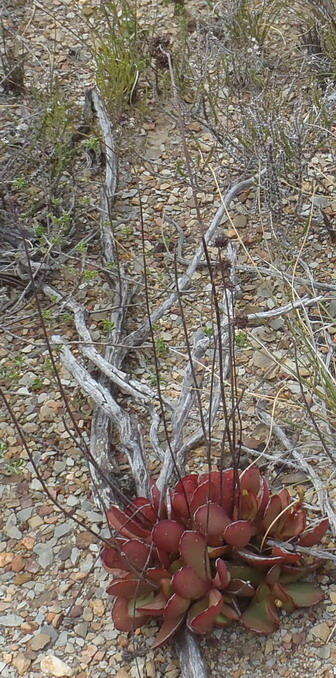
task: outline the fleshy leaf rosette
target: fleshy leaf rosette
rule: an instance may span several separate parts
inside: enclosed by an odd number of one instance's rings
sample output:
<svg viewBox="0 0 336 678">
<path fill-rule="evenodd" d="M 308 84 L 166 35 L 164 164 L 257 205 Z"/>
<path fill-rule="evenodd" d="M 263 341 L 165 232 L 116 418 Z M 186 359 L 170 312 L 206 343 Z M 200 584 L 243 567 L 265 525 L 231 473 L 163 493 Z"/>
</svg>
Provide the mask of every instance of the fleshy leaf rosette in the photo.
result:
<svg viewBox="0 0 336 678">
<path fill-rule="evenodd" d="M 164 644 L 183 625 L 196 634 L 206 634 L 216 627 L 224 627 L 239 621 L 246 629 L 262 634 L 273 633 L 280 624 L 278 611 L 281 607 L 287 612 L 319 603 L 324 595 L 309 582 L 301 580 L 310 575 L 319 565 L 318 561 L 306 562 L 304 556 L 295 550 L 296 545 L 310 547 L 320 542 L 329 527 L 326 518 L 308 527 L 306 511 L 300 500 L 293 500 L 286 489 L 271 495 L 269 485 L 255 464 L 242 471 L 226 470 L 200 474 L 191 474 L 181 479 L 169 494 L 168 501 L 164 501 L 153 482 L 150 498 L 137 497 L 123 509 L 113 505 L 107 512 L 109 523 L 116 536 L 101 551 L 102 565 L 115 576 L 106 591 L 115 598 L 112 615 L 116 628 L 125 632 L 132 631 L 153 618 L 160 618 L 162 622 L 154 647 Z"/>
</svg>

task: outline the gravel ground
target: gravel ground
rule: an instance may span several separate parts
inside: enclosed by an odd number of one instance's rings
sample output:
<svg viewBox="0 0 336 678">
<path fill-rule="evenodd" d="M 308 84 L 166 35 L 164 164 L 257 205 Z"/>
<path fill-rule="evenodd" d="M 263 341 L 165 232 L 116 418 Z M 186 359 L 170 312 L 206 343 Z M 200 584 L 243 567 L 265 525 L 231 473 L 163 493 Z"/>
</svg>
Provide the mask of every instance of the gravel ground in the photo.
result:
<svg viewBox="0 0 336 678">
<path fill-rule="evenodd" d="M 150 648 L 156 629 L 155 623 L 138 630 L 132 638 L 115 630 L 111 618 L 111 601 L 105 592 L 109 577 L 100 567 L 98 545 L 91 533 L 74 526 L 44 494 L 6 412 L 1 415 L 0 551 L 1 594 L 0 601 L 0 674 L 3 678 L 58 676 L 135 678 L 139 676 L 177 678 L 180 674 L 177 661 L 169 646 L 153 652 Z M 12 405 L 50 486 L 62 505 L 87 521 L 88 526 L 97 531 L 103 529 L 103 520 L 91 494 L 89 472 L 62 418 L 64 405 L 47 365 L 48 355 L 40 328 L 34 323 L 34 304 L 29 300 L 12 327 L 12 334 L 3 333 L 0 349 L 0 367 Z M 124 250 L 135 248 L 139 238 L 137 219 L 137 180 L 142 184 L 145 219 L 151 226 L 146 237 L 149 259 L 153 268 L 153 294 L 159 296 L 163 283 L 155 273 L 162 267 L 166 282 L 172 279 L 171 260 L 167 254 L 154 250 L 158 239 L 162 238 L 163 216 L 183 223 L 187 242 L 185 256 L 190 254 L 197 239 L 195 210 L 187 180 L 176 176 L 176 163 L 179 158 L 181 141 L 174 120 L 154 104 L 137 130 L 127 127 L 128 140 L 120 142 L 122 152 L 120 184 L 114 212 Z M 218 632 L 201 642 L 213 677 L 245 678 L 257 676 L 311 678 L 318 676 L 333 678 L 336 664 L 336 596 L 335 569 L 328 563 L 317 576 L 326 598 L 319 606 L 283 617 L 281 629 L 268 638 L 258 637 L 238 628 Z M 33 9 L 23 5 L 14 16 L 13 8 L 7 4 L 5 20 L 25 26 L 25 39 L 33 56 L 28 69 L 27 80 L 46 79 L 49 46 L 55 38 L 54 67 L 65 90 L 82 104 L 84 89 L 92 80 L 84 48 L 76 61 L 70 53 L 75 37 L 61 26 L 63 22 L 78 29 L 78 16 L 71 3 L 47 1 Z M 277 392 L 271 370 L 276 367 L 263 347 L 270 341 L 285 373 L 286 338 L 280 321 L 254 328 L 248 342 L 237 354 L 239 377 L 244 384 L 264 383 L 263 396 Z M 245 248 L 239 261 L 246 265 L 259 258 L 268 261 L 267 245 L 272 235 L 259 223 L 253 194 L 233 203 L 230 236 L 235 237 L 237 228 Z M 283 287 L 274 279 L 261 279 L 242 273 L 241 313 L 269 310 L 283 303 Z M 174 384 L 162 388 L 172 398 L 179 392 L 182 364 L 179 355 L 182 320 L 174 313 L 160 325 L 160 337 L 172 347 L 167 364 L 167 374 L 173 374 Z M 314 227 L 307 241 L 307 255 L 320 281 L 332 281 L 335 261 L 326 233 Z M 23 138 L 28 131 L 25 116 L 30 104 L 28 94 L 19 99 L 0 93 L 0 105 L 5 116 L 3 139 Z M 93 314 L 107 299 L 108 288 L 88 280 L 78 289 L 78 298 L 93 311 L 91 327 L 95 341 L 102 339 L 100 315 Z M 76 423 L 85 436 L 89 434 L 91 407 L 80 394 L 67 371 L 61 368 L 62 385 L 70 395 Z M 198 195 L 203 217 L 207 223 L 221 202 L 214 192 L 212 172 L 207 169 Z M 206 318 L 208 300 L 204 294 L 204 275 L 198 272 L 189 302 L 197 308 L 190 317 L 191 323 Z M 243 434 L 261 440 L 268 437 L 254 418 L 252 399 L 246 401 L 245 413 L 251 420 Z M 333 169 L 328 149 L 323 149 L 315 159 L 331 183 L 331 198 L 335 201 Z M 197 123 L 191 123 L 187 131 L 196 136 L 203 154 L 210 153 L 210 138 Z M 99 180 L 81 165 L 80 171 L 94 203 L 99 196 Z M 280 403 L 280 412 L 294 404 L 298 386 L 286 373 L 289 402 Z M 217 179 L 226 187 L 239 176 L 225 169 L 225 152 Z M 140 149 L 134 179 L 128 169 L 128 154 L 135 145 Z M 164 29 L 173 12 L 166 5 L 156 17 L 157 27 Z M 71 318 L 62 320 L 62 331 L 69 341 L 76 340 Z M 56 275 L 52 284 L 66 291 L 74 283 L 70 273 L 69 280 Z M 135 371 L 138 378 L 148 378 L 148 366 L 140 361 Z M 94 3 L 82 1 L 87 19 Z M 197 467 L 201 453 L 197 450 L 190 464 Z M 153 3 L 143 1 L 142 11 L 153 10 Z M 92 225 L 88 216 L 83 228 L 87 233 Z M 58 329 L 58 318 L 51 321 L 53 333 Z M 310 503 L 317 503 L 312 490 L 308 490 Z M 336 498 L 336 485 L 330 487 L 330 497 Z M 121 470 L 126 459 L 120 458 Z M 326 546 L 335 547 L 331 539 Z"/>
</svg>

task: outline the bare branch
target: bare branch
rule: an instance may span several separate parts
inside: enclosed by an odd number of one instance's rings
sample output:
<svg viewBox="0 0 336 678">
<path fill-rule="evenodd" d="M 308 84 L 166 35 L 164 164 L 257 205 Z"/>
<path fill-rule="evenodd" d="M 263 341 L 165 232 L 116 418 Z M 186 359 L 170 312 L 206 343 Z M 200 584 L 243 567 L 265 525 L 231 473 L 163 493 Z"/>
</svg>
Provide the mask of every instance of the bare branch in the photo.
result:
<svg viewBox="0 0 336 678">
<path fill-rule="evenodd" d="M 112 421 L 119 431 L 120 441 L 120 447 L 127 455 L 132 472 L 136 485 L 138 494 L 142 496 L 147 495 L 148 489 L 148 470 L 145 462 L 142 437 L 139 430 L 139 426 L 134 422 L 132 417 L 121 408 L 116 402 L 109 391 L 103 386 L 93 379 L 87 371 L 76 359 L 72 353 L 65 340 L 59 335 L 52 336 L 52 343 L 62 347 L 60 353 L 62 363 L 70 373 L 81 388 L 105 413 Z"/>
</svg>

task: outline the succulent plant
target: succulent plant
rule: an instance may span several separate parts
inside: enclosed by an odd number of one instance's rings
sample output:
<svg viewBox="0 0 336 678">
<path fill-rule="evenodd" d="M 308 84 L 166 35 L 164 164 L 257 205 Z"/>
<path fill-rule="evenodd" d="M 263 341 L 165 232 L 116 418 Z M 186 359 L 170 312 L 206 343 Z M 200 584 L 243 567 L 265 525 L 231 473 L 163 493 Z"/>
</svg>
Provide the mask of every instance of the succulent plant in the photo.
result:
<svg viewBox="0 0 336 678">
<path fill-rule="evenodd" d="M 299 581 L 317 568 L 319 561 L 307 564 L 303 555 L 295 550 L 296 545 L 311 547 L 320 541 L 328 528 L 328 520 L 321 520 L 311 527 L 306 526 L 307 517 L 301 499 L 293 500 L 285 488 L 276 494 L 271 494 L 268 482 L 254 464 L 243 471 L 228 470 L 188 475 L 180 480 L 164 502 L 153 481 L 150 498 L 136 497 L 124 510 L 114 505 L 107 512 L 110 526 L 116 533 L 109 546 L 103 546 L 101 557 L 104 567 L 116 576 L 106 591 L 115 597 L 112 615 L 116 629 L 130 632 L 156 616 L 164 619 L 153 647 L 163 644 L 184 624 L 194 633 L 205 634 L 215 626 L 224 628 L 236 620 L 255 633 L 269 634 L 279 627 L 278 608 L 290 612 L 299 607 L 308 607 L 321 601 L 323 594 L 310 583 Z"/>
</svg>

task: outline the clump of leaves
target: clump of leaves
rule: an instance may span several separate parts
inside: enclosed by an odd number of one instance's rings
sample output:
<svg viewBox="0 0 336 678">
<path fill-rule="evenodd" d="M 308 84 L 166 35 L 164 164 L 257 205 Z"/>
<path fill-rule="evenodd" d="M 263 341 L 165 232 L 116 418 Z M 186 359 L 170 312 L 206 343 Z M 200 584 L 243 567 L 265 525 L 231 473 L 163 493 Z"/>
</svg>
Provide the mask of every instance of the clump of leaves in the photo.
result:
<svg viewBox="0 0 336 678">
<path fill-rule="evenodd" d="M 116 628 L 128 632 L 159 616 L 163 621 L 154 646 L 158 647 L 169 639 L 184 623 L 193 633 L 204 634 L 216 627 L 224 627 L 239 621 L 246 629 L 265 635 L 276 630 L 280 623 L 278 608 L 290 612 L 300 607 L 308 607 L 321 601 L 324 595 L 310 583 L 300 581 L 318 567 L 318 561 L 308 563 L 295 549 L 296 545 L 311 547 L 320 541 L 328 528 L 328 520 L 323 520 L 307 527 L 307 515 L 301 499 L 292 499 L 286 488 L 275 494 L 271 494 L 268 481 L 253 464 L 243 471 L 228 470 L 186 475 L 169 493 L 166 501 L 152 481 L 151 498 L 137 497 L 123 510 L 114 505 L 107 512 L 108 520 L 116 535 L 102 550 L 101 559 L 106 569 L 116 575 L 107 590 L 115 599 L 112 615 Z"/>
</svg>

